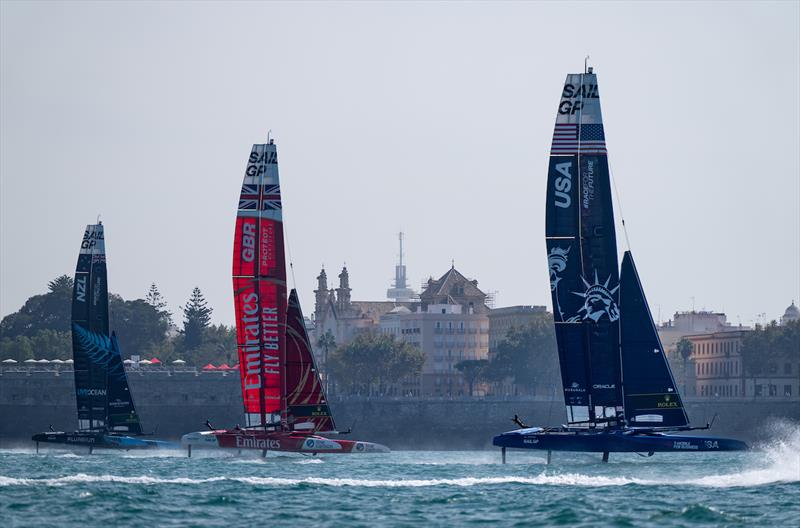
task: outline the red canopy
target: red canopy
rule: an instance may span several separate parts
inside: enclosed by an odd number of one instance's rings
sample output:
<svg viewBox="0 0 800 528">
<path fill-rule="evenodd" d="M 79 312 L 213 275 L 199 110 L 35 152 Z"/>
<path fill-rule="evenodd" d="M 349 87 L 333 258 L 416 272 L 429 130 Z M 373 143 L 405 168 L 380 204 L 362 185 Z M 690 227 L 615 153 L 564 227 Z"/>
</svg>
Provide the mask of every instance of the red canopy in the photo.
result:
<svg viewBox="0 0 800 528">
<path fill-rule="evenodd" d="M 203 369 L 201 370 L 217 370 L 217 367 L 210 363 L 201 368 Z"/>
<path fill-rule="evenodd" d="M 230 370 L 231 368 L 230 366 L 225 363 L 223 363 L 216 368 L 219 370 Z"/>
<path fill-rule="evenodd" d="M 159 359 L 154 357 L 150 360 L 151 362 L 151 364 L 160 364 L 162 363 Z"/>
</svg>

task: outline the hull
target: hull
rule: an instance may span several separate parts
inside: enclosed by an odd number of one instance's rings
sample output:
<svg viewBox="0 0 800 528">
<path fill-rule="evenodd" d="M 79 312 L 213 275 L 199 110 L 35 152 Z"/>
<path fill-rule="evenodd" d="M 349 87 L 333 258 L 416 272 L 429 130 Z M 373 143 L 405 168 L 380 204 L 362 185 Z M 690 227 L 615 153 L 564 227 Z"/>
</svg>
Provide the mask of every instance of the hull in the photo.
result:
<svg viewBox="0 0 800 528">
<path fill-rule="evenodd" d="M 623 430 L 605 431 L 545 430 L 541 428 L 527 428 L 504 433 L 494 437 L 493 445 L 505 448 L 532 449 L 552 451 L 595 452 L 683 452 L 738 451 L 748 450 L 748 445 L 739 440 L 716 437 L 706 437 L 661 433 L 638 433 L 633 430 Z"/>
<path fill-rule="evenodd" d="M 180 447 L 178 444 L 166 441 L 145 439 L 137 437 L 97 432 L 48 432 L 33 435 L 32 440 L 37 443 L 55 444 L 72 447 L 80 446 L 92 449 L 120 449 L 124 450 L 139 449 L 176 449 Z"/>
<path fill-rule="evenodd" d="M 385 453 L 390 451 L 387 447 L 376 443 L 327 438 L 316 434 L 299 432 L 273 432 L 238 430 L 218 430 L 189 433 L 183 436 L 181 441 L 182 445 L 188 448 L 207 448 L 252 449 L 264 452 L 269 451 L 304 453 L 311 454 L 349 454 L 372 453 Z"/>
</svg>

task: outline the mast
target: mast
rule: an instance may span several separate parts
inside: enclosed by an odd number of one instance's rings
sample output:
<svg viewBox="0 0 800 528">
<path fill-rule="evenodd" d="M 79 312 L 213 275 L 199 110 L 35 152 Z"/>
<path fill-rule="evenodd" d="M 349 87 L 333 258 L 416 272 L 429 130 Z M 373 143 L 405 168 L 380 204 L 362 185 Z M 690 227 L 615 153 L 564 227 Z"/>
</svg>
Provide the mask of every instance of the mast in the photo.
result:
<svg viewBox="0 0 800 528">
<path fill-rule="evenodd" d="M 564 393 L 569 422 L 606 422 L 622 413 L 621 373 L 619 347 L 619 279 L 614 221 L 605 140 L 596 76 L 588 66 L 585 73 L 568 75 L 563 88 L 554 130 L 549 166 L 546 211 L 546 238 L 555 324 Z"/>
<path fill-rule="evenodd" d="M 279 422 L 285 410 L 284 383 L 286 305 L 286 268 L 284 250 L 281 201 L 276 146 L 271 138 L 268 143 L 253 145 L 244 176 L 238 207 L 233 250 L 233 279 L 237 334 L 237 341 L 246 425 L 250 427 L 266 427 Z"/>
</svg>

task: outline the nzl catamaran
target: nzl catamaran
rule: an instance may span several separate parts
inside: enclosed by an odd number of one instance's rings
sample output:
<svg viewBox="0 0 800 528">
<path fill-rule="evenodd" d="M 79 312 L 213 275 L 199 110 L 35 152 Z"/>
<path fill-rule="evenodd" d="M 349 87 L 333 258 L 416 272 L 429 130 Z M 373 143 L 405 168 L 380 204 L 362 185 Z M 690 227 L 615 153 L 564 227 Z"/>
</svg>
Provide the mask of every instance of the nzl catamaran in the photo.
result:
<svg viewBox="0 0 800 528">
<path fill-rule="evenodd" d="M 74 370 L 78 420 L 78 429 L 73 432 L 52 431 L 34 434 L 37 452 L 41 443 L 88 447 L 90 453 L 96 448 L 124 449 L 177 448 L 178 444 L 141 437 L 144 435 L 139 416 L 135 408 L 115 333 L 109 333 L 109 315 L 106 258 L 103 226 L 100 222 L 86 227 L 81 245 L 74 280 L 71 315 Z"/>
<path fill-rule="evenodd" d="M 596 75 L 588 67 L 584 74 L 568 74 L 561 96 L 551 148 L 546 198 L 546 238 L 555 328 L 568 423 L 556 428 L 527 427 L 515 416 L 515 422 L 522 428 L 495 436 L 492 443 L 502 448 L 504 461 L 507 448 L 536 449 L 550 451 L 601 452 L 606 462 L 610 452 L 720 451 L 746 450 L 746 444 L 738 440 L 705 436 L 691 436 L 675 433 L 711 427 L 691 427 L 652 318 L 631 253 L 626 251 L 619 271 L 606 144 Z"/>
<path fill-rule="evenodd" d="M 266 457 L 267 451 L 297 452 L 310 454 L 388 452 L 388 448 L 375 443 L 329 438 L 343 433 L 337 431 L 314 360 L 297 294 L 293 288 L 288 299 L 281 198 L 276 147 L 272 139 L 266 144 L 253 145 L 245 173 L 238 206 L 233 253 L 233 279 L 239 364 L 246 425 L 227 429 L 205 431 L 186 434 L 181 438 L 190 455 L 193 447 L 212 448 L 257 449 Z"/>
</svg>

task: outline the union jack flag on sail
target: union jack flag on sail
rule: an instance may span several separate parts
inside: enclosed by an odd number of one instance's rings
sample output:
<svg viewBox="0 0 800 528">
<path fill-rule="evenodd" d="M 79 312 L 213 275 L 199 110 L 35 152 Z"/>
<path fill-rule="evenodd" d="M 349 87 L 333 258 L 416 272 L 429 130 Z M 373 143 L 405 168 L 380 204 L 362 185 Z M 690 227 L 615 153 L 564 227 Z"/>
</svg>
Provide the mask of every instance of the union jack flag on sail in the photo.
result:
<svg viewBox="0 0 800 528">
<path fill-rule="evenodd" d="M 601 124 L 586 124 L 580 125 L 574 123 L 572 124 L 556 124 L 555 126 L 551 148 L 551 155 L 592 154 L 607 154 L 603 125 Z"/>
</svg>

